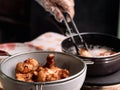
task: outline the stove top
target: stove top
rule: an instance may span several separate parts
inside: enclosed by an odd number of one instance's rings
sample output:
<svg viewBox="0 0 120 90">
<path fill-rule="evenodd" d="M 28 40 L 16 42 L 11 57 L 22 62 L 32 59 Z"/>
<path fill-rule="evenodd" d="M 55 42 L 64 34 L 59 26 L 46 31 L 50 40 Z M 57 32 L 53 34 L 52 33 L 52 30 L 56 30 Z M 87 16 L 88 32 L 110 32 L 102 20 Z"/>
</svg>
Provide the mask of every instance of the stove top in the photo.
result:
<svg viewBox="0 0 120 90">
<path fill-rule="evenodd" d="M 120 84 L 120 70 L 117 72 L 113 73 L 109 75 L 98 77 L 86 77 L 85 84 L 90 85 L 95 85 L 99 86 L 108 85 Z"/>
<path fill-rule="evenodd" d="M 81 90 L 120 90 L 120 69 L 119 71 L 109 75 L 98 77 L 86 77 L 86 79 L 83 86 Z"/>
</svg>

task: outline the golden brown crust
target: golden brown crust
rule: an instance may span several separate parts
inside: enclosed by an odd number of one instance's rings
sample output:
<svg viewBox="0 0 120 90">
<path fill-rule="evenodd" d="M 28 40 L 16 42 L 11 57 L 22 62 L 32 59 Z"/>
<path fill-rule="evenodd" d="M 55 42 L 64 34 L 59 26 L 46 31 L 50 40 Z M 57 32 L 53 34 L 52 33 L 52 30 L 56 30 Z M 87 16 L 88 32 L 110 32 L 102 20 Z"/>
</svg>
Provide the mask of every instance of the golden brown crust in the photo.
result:
<svg viewBox="0 0 120 90">
<path fill-rule="evenodd" d="M 23 62 L 19 62 L 16 66 L 16 79 L 19 80 L 29 82 L 41 82 L 50 81 L 57 80 L 69 77 L 69 71 L 66 69 L 62 69 L 58 67 L 55 66 L 55 59 L 54 61 L 55 55 L 53 54 L 49 54 L 47 58 L 46 59 L 47 61 L 45 65 L 41 66 L 38 62 L 38 61 L 32 58 L 29 58 L 27 59 Z"/>
</svg>

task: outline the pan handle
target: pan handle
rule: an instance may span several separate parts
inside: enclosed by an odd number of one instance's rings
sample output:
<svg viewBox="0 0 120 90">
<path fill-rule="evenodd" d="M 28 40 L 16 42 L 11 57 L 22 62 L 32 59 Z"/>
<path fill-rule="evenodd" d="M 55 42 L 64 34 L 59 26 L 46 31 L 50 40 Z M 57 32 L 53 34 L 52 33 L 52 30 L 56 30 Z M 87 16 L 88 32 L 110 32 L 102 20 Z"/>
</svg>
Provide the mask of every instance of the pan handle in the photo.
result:
<svg viewBox="0 0 120 90">
<path fill-rule="evenodd" d="M 94 64 L 94 62 L 90 60 L 84 59 L 83 62 L 84 60 L 85 64 L 90 65 Z"/>
</svg>

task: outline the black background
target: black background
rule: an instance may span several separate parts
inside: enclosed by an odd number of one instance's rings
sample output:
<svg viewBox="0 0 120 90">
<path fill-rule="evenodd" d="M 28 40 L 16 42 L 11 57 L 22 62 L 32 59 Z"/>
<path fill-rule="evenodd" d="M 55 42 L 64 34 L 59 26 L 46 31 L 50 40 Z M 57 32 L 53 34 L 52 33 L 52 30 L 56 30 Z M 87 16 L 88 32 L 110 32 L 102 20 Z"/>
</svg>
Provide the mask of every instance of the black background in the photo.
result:
<svg viewBox="0 0 120 90">
<path fill-rule="evenodd" d="M 0 12 L 0 43 L 7 42 L 23 42 L 31 40 L 48 31 L 52 31 L 64 34 L 63 33 L 65 30 L 66 29 L 63 23 L 61 24 L 55 21 L 54 17 L 52 16 L 42 8 L 39 4 L 34 1 L 36 0 L 23 0 L 22 12 L 20 13 L 14 14 L 10 14 L 10 10 L 9 9 L 9 13 L 5 14 L 7 13 Z M 75 15 L 74 19 L 78 28 L 80 32 L 99 32 L 111 34 L 117 36 L 118 18 L 119 0 L 75 0 Z M 8 5 L 7 3 L 5 7 L 5 4 L 3 9 L 3 4 L 0 8 L 0 10 L 2 9 L 3 11 L 7 9 L 4 8 L 11 8 L 6 6 Z M 8 20 L 5 19 L 7 18 L 12 20 L 16 22 L 12 22 Z M 2 1 L 8 1 L 6 0 L 0 0 L 0 4 L 1 2 Z M 11 13 L 14 13 L 15 10 L 14 9 Z M 8 12 L 7 10 L 6 12 Z M 5 18 L 2 18 L 3 17 Z"/>
</svg>

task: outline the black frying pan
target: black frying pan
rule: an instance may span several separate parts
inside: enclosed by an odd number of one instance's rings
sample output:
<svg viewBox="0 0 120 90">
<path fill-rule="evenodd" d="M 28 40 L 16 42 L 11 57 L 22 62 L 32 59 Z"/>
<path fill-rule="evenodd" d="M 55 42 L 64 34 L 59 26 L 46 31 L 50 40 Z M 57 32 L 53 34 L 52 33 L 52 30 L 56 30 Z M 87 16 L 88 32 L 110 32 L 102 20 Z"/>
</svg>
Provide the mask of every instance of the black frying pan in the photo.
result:
<svg viewBox="0 0 120 90">
<path fill-rule="evenodd" d="M 88 32 L 86 33 L 81 33 L 81 34 L 83 38 L 86 42 L 88 46 L 91 45 L 98 45 L 108 47 L 114 49 L 112 50 L 118 53 L 109 56 L 101 57 L 85 57 L 78 55 L 77 56 L 81 58 L 85 61 L 91 61 L 95 64 L 88 64 L 87 67 L 88 65 L 87 75 L 90 76 L 102 76 L 110 74 L 115 72 L 119 70 L 120 70 L 120 39 L 118 39 L 118 38 L 111 35 L 100 33 L 93 32 L 93 33 Z M 64 52 L 76 55 L 75 49 L 70 37 L 66 38 L 65 40 L 63 40 L 61 44 L 62 50 Z M 78 35 L 74 35 L 74 39 L 75 39 L 78 46 L 82 45 L 81 41 L 79 39 Z"/>
</svg>

